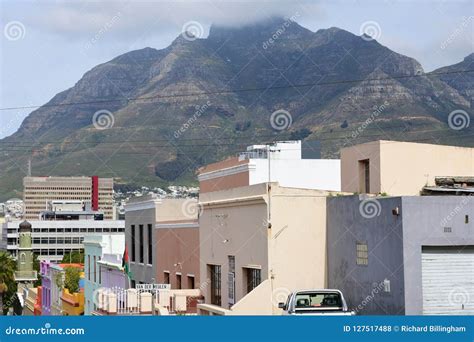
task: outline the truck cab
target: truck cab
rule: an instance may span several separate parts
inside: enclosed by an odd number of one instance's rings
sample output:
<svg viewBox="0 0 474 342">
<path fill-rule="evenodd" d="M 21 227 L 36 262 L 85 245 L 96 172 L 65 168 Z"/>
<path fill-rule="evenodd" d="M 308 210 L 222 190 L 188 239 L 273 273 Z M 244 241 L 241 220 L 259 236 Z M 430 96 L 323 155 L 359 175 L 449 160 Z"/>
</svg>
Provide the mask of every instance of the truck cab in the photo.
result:
<svg viewBox="0 0 474 342">
<path fill-rule="evenodd" d="M 343 295 L 341 291 L 333 289 L 316 289 L 312 290 L 307 290 L 295 291 L 288 296 L 286 303 L 279 303 L 279 308 L 283 309 L 283 315 L 351 315 L 355 315 L 354 311 L 349 311 Z"/>
</svg>

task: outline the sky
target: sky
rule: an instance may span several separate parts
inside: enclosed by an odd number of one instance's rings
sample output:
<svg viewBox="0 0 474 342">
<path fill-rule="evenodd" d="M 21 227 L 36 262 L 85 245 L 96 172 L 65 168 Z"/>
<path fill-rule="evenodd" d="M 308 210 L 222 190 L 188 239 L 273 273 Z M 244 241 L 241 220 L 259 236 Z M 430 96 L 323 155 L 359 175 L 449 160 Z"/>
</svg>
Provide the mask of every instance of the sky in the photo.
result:
<svg viewBox="0 0 474 342">
<path fill-rule="evenodd" d="M 211 24 L 231 26 L 241 26 L 273 16 L 292 17 L 301 25 L 313 31 L 335 26 L 359 35 L 364 32 L 371 34 L 377 41 L 395 51 L 417 59 L 428 72 L 440 67 L 457 63 L 474 51 L 474 0 L 274 0 L 270 1 L 226 0 L 124 1 L 32 0 L 0 0 L 0 25 L 1 31 L 0 46 L 0 108 L 35 106 L 44 104 L 56 94 L 73 86 L 86 71 L 123 53 L 145 47 L 164 48 L 185 30 L 190 31 L 205 39 Z M 10 135 L 16 131 L 24 119 L 33 109 L 0 110 L 0 138 Z"/>
</svg>

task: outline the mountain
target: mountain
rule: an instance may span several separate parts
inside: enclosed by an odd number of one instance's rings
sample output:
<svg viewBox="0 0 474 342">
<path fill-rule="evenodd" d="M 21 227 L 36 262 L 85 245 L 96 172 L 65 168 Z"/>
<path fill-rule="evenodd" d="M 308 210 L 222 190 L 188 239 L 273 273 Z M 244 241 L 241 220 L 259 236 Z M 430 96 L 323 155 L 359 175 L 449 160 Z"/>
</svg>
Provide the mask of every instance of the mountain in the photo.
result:
<svg viewBox="0 0 474 342">
<path fill-rule="evenodd" d="M 126 53 L 87 72 L 73 87 L 58 94 L 47 103 L 30 114 L 15 134 L 0 141 L 0 187 L 3 199 L 21 195 L 21 180 L 31 159 L 33 175 L 97 175 L 114 177 L 119 184 L 162 185 L 173 183 L 194 183 L 196 167 L 236 153 L 249 144 L 285 139 L 321 140 L 324 157 L 335 157 L 341 146 L 382 138 L 474 146 L 472 127 L 454 131 L 448 124 L 448 114 L 455 110 L 470 111 L 474 86 L 474 73 L 453 73 L 473 68 L 473 55 L 468 56 L 463 62 L 437 70 L 438 76 L 427 75 L 416 60 L 393 51 L 366 36 L 361 37 L 335 27 L 312 32 L 292 21 L 280 17 L 268 20 L 238 28 L 212 27 L 207 39 L 194 39 L 191 34 L 180 36 L 168 47 L 161 50 L 146 48 Z M 291 125 L 279 129 L 283 121 L 271 121 L 272 113 L 281 109 Z"/>
</svg>

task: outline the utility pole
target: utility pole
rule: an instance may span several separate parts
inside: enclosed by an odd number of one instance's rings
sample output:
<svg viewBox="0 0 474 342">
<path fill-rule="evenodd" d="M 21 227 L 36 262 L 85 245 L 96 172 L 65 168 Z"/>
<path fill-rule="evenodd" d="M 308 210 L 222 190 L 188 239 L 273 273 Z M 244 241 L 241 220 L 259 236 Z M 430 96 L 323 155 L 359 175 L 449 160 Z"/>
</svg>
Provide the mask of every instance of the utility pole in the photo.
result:
<svg viewBox="0 0 474 342">
<path fill-rule="evenodd" d="M 31 159 L 30 157 L 28 160 L 27 175 L 29 177 L 31 177 L 32 172 Z"/>
</svg>

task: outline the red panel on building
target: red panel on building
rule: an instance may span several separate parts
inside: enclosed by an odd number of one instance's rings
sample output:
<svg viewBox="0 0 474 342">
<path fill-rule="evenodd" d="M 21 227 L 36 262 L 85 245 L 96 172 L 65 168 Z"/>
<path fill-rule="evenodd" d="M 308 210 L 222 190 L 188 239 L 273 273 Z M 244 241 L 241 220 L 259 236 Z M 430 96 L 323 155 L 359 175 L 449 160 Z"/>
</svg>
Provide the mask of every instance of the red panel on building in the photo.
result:
<svg viewBox="0 0 474 342">
<path fill-rule="evenodd" d="M 91 206 L 93 211 L 97 211 L 99 208 L 99 180 L 98 176 L 92 176 L 92 192 L 91 197 L 92 195 L 91 202 Z"/>
</svg>

